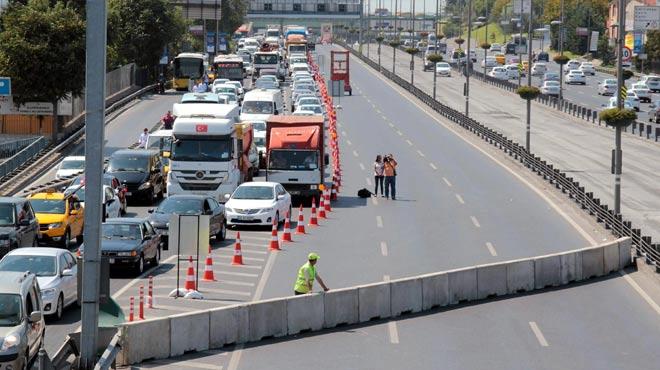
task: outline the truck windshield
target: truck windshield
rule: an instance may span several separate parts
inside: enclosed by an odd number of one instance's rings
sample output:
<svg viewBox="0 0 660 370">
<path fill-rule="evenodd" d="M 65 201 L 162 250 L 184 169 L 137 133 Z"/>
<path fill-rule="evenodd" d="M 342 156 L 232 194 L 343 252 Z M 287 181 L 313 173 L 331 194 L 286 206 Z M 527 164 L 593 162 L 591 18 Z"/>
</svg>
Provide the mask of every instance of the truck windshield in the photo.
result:
<svg viewBox="0 0 660 370">
<path fill-rule="evenodd" d="M 269 101 L 244 101 L 243 103 L 241 112 L 248 114 L 273 114 L 273 102 Z"/>
<path fill-rule="evenodd" d="M 318 151 L 307 151 L 272 150 L 269 155 L 269 168 L 275 170 L 314 170 L 318 168 Z"/>
<path fill-rule="evenodd" d="M 278 56 L 274 54 L 255 54 L 254 59 L 254 64 L 277 64 L 278 62 Z"/>
<path fill-rule="evenodd" d="M 231 141 L 226 139 L 187 139 L 179 139 L 173 146 L 171 154 L 171 160 L 176 161 L 191 161 L 198 162 L 229 161 L 231 156 Z"/>
<path fill-rule="evenodd" d="M 300 52 L 305 53 L 306 51 L 306 45 L 302 44 L 304 45 L 290 45 L 289 48 L 289 53 L 293 53 Z"/>
</svg>

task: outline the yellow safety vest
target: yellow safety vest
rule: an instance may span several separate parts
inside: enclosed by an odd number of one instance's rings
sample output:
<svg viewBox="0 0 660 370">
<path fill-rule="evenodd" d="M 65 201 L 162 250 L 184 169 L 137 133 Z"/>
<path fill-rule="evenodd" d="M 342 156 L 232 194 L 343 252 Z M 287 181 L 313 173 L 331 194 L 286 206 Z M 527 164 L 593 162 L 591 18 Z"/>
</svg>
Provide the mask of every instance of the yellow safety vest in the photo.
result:
<svg viewBox="0 0 660 370">
<path fill-rule="evenodd" d="M 316 270 L 314 266 L 313 266 L 308 262 L 303 265 L 299 268 L 297 279 L 294 287 L 294 291 L 301 293 L 308 293 L 315 279 L 316 274 Z M 309 281 L 306 280 L 305 273 L 307 272 L 309 276 Z"/>
</svg>

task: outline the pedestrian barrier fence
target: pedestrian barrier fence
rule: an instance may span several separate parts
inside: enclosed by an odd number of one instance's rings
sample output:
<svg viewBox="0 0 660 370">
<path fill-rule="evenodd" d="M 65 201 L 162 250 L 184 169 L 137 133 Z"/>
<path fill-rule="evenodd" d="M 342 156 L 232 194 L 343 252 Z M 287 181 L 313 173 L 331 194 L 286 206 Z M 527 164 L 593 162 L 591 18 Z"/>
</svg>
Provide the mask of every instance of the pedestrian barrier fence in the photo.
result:
<svg viewBox="0 0 660 370">
<path fill-rule="evenodd" d="M 394 318 L 407 314 L 495 297 L 511 295 L 544 288 L 560 286 L 601 276 L 623 269 L 631 263 L 631 238 L 625 237 L 598 245 L 560 253 L 462 268 L 318 293 L 264 300 L 160 318 L 124 323 L 120 329 L 120 340 L 109 347 L 108 352 L 118 349 L 117 364 L 126 366 L 149 360 L 178 356 L 191 351 L 200 351 L 273 338 L 367 322 L 372 320 Z"/>
<path fill-rule="evenodd" d="M 605 204 L 601 204 L 600 198 L 594 198 L 593 193 L 588 191 L 577 181 L 541 158 L 527 151 L 524 147 L 498 132 L 452 108 L 434 99 L 427 93 L 398 76 L 385 69 L 379 71 L 386 77 L 419 99 L 444 117 L 480 137 L 485 141 L 502 150 L 566 194 L 578 204 L 614 235 L 618 237 L 630 237 L 637 256 L 643 258 L 647 264 L 655 265 L 656 272 L 660 272 L 660 244 L 653 243 L 651 237 L 643 235 L 641 229 L 633 227 L 632 222 L 625 220 L 621 214 L 616 214 Z M 351 53 L 373 69 L 378 70 L 378 64 L 345 44 L 339 43 L 343 47 L 347 48 Z M 632 127 L 634 133 L 635 127 L 639 127 L 638 132 L 642 132 L 644 125 L 636 122 Z M 570 109 L 569 102 L 558 103 L 565 109 Z"/>
<path fill-rule="evenodd" d="M 32 143 L 29 144 L 2 163 L 0 165 L 0 178 L 1 178 L 12 172 L 12 171 L 28 161 L 44 149 L 49 145 L 49 141 L 44 137 L 38 137 L 36 140 L 32 139 Z"/>
<path fill-rule="evenodd" d="M 35 141 L 40 137 L 37 136 L 33 136 L 31 137 L 15 139 L 10 141 L 4 142 L 0 145 L 0 158 L 7 158 L 12 156 L 19 152 L 26 147 Z"/>
</svg>

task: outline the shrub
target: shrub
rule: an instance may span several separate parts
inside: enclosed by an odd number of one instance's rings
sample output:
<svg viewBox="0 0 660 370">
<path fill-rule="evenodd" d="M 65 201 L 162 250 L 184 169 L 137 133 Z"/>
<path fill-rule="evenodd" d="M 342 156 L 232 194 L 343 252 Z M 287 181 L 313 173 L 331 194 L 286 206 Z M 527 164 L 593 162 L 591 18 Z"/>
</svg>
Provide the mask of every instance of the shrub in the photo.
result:
<svg viewBox="0 0 660 370">
<path fill-rule="evenodd" d="M 389 46 L 394 47 L 392 48 L 396 48 L 400 46 L 402 44 L 398 41 L 391 41 L 390 43 L 389 41 Z"/>
<path fill-rule="evenodd" d="M 531 86 L 522 86 L 516 90 L 517 94 L 523 99 L 527 100 L 531 100 L 535 99 L 539 94 L 540 96 L 540 91 L 537 87 Z"/>
<path fill-rule="evenodd" d="M 490 48 L 491 44 L 487 42 L 483 42 L 485 43 L 481 43 L 480 46 L 482 49 L 486 50 Z"/>
<path fill-rule="evenodd" d="M 434 64 L 442 61 L 443 60 L 443 56 L 439 54 L 429 54 L 427 57 L 427 61 L 428 59 L 431 63 L 435 63 Z"/>
<path fill-rule="evenodd" d="M 612 108 L 604 110 L 599 113 L 599 118 L 604 121 L 608 125 L 614 127 L 625 127 L 629 125 L 637 119 L 637 115 L 635 111 L 628 109 L 624 109 Z"/>
<path fill-rule="evenodd" d="M 457 38 L 454 40 L 456 44 L 461 45 L 465 42 L 465 40 L 459 37 L 460 38 Z"/>
<path fill-rule="evenodd" d="M 623 76 L 623 80 L 625 81 L 633 77 L 634 73 L 630 70 L 626 69 L 624 69 L 622 74 Z M 615 77 L 617 75 L 616 71 L 615 73 Z"/>
<path fill-rule="evenodd" d="M 562 65 L 566 64 L 569 60 L 569 58 L 567 56 L 563 55 L 556 55 L 553 59 L 555 62 L 561 65 Z"/>
<path fill-rule="evenodd" d="M 400 32 L 404 30 L 404 28 L 402 27 L 397 27 L 397 30 Z"/>
<path fill-rule="evenodd" d="M 419 52 L 419 49 L 418 48 L 410 47 L 405 49 L 406 53 L 413 54 L 415 54 Z"/>
<path fill-rule="evenodd" d="M 437 33 L 439 34 L 436 34 L 437 39 L 440 40 L 444 38 L 446 36 L 442 33 Z"/>
<path fill-rule="evenodd" d="M 380 43 L 384 40 L 384 37 L 382 36 L 378 36 L 377 38 L 376 36 L 376 40 L 379 44 Z"/>
</svg>

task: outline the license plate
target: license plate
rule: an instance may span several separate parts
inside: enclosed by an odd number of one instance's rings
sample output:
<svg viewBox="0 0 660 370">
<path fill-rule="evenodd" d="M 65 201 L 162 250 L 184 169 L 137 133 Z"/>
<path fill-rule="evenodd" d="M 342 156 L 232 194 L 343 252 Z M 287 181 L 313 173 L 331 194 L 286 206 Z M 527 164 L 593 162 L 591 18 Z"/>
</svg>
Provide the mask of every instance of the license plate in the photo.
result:
<svg viewBox="0 0 660 370">
<path fill-rule="evenodd" d="M 250 216 L 238 216 L 239 221 L 240 220 L 247 221 L 252 220 L 252 217 Z"/>
<path fill-rule="evenodd" d="M 132 192 L 126 192 L 126 196 L 132 196 Z"/>
<path fill-rule="evenodd" d="M 300 191 L 293 190 L 288 192 L 290 193 L 288 194 L 295 195 L 299 195 L 300 193 Z"/>
<path fill-rule="evenodd" d="M 115 263 L 115 259 L 113 258 L 109 258 L 109 264 L 114 264 Z"/>
</svg>

